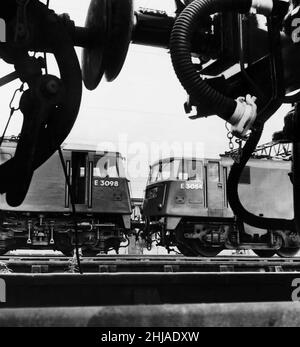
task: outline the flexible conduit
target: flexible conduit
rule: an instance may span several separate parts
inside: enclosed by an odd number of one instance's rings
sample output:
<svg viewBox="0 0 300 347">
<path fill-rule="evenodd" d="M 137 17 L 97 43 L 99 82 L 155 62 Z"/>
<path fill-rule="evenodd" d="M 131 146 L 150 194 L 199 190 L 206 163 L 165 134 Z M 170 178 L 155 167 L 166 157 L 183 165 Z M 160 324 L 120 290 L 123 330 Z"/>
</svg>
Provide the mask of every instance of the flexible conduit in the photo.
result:
<svg viewBox="0 0 300 347">
<path fill-rule="evenodd" d="M 191 43 L 193 36 L 194 30 L 201 17 L 205 17 L 218 12 L 234 11 L 242 13 L 246 13 L 250 11 L 252 4 L 252 0 L 195 0 L 185 8 L 176 21 L 171 35 L 170 46 L 171 57 L 174 68 L 178 78 L 187 92 L 193 99 L 198 101 L 200 111 L 205 115 L 211 115 L 216 114 L 225 120 L 228 121 L 235 111 L 236 107 L 236 101 L 223 95 L 208 85 L 201 77 L 193 64 L 191 56 Z"/>
</svg>

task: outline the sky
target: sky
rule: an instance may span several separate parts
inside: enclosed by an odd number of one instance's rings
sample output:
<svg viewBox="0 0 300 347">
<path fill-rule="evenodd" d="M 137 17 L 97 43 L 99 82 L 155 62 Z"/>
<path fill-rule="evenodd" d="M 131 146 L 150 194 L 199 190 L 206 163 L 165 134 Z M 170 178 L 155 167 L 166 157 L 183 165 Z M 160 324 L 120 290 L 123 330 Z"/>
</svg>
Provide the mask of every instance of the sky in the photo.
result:
<svg viewBox="0 0 300 347">
<path fill-rule="evenodd" d="M 138 177 L 130 177 L 134 197 L 141 197 L 145 186 L 149 164 L 157 159 L 157 148 L 163 149 L 180 145 L 188 147 L 195 146 L 201 148 L 201 153 L 206 157 L 217 158 L 219 154 L 228 150 L 228 143 L 224 121 L 216 117 L 191 121 L 184 112 L 183 105 L 186 100 L 186 94 L 176 77 L 172 66 L 170 56 L 166 50 L 135 45 L 131 45 L 123 70 L 117 80 L 112 83 L 107 83 L 104 79 L 96 90 L 91 92 L 84 89 L 82 105 L 76 124 L 66 142 L 70 143 L 95 144 L 99 147 L 112 147 L 110 149 L 120 150 L 127 159 L 132 171 L 139 172 Z M 83 26 L 90 0 L 51 0 L 50 7 L 58 13 L 68 13 L 78 26 Z M 20 81 L 16 81 L 0 89 L 0 108 L 2 112 L 0 119 L 0 132 L 4 127 L 9 114 L 9 102 L 15 89 L 20 85 Z M 283 119 L 289 107 L 283 107 L 267 124 L 262 143 L 271 141 L 273 132 L 281 130 L 283 125 Z M 172 12 L 173 8 L 173 0 L 136 0 L 136 7 L 140 6 L 166 10 Z M 18 135 L 23 116 L 19 113 L 15 115 L 8 130 L 8 135 Z M 1 76 L 13 71 L 12 67 L 0 60 L 0 72 Z M 51 73 L 57 73 L 56 65 L 50 57 L 49 69 Z M 77 49 L 78 55 L 81 61 L 81 50 Z"/>
</svg>

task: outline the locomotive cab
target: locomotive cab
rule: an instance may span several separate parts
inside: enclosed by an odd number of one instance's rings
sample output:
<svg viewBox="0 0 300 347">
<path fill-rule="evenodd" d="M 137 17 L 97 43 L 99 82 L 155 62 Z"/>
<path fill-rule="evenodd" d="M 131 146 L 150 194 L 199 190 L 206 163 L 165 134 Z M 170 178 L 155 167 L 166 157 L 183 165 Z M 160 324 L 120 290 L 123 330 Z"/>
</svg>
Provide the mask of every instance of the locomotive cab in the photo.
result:
<svg viewBox="0 0 300 347">
<path fill-rule="evenodd" d="M 131 206 L 129 182 L 125 176 L 124 159 L 120 153 L 98 151 L 94 146 L 63 145 L 63 151 L 64 163 L 69 182 L 67 183 L 61 161 L 57 152 L 50 159 L 35 172 L 27 197 L 21 206 L 13 208 L 6 203 L 5 196 L 1 197 L 0 203 L 1 213 L 1 227 L 0 232 L 1 254 L 13 249 L 29 248 L 58 250 L 69 256 L 73 253 L 75 242 L 75 232 L 77 227 L 82 255 L 89 256 L 94 256 L 98 253 L 106 253 L 111 250 L 118 252 L 122 242 L 126 242 L 131 226 Z M 1 157 L 2 161 L 14 154 L 16 143 L 6 139 L 1 151 Z M 72 202 L 76 211 L 76 220 L 74 220 Z"/>
<path fill-rule="evenodd" d="M 226 187 L 227 169 L 221 167 L 220 161 L 189 158 L 168 158 L 157 162 L 151 166 L 146 191 L 143 209 L 146 225 L 146 234 L 159 232 L 161 237 L 161 245 L 169 247 L 176 246 L 183 254 L 192 256 L 197 255 L 212 256 L 216 255 L 222 250 L 223 238 L 233 224 L 233 217 L 228 207 L 226 196 Z M 200 240 L 217 236 L 219 240 L 212 246 Z M 195 239 L 199 236 L 199 242 Z"/>
</svg>

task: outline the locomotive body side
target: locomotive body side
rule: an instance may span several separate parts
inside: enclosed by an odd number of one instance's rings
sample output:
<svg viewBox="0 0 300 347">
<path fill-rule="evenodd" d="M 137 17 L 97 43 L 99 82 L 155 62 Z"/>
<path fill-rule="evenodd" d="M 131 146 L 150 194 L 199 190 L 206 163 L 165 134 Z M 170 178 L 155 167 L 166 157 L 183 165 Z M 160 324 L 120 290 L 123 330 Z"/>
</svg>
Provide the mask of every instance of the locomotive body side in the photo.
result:
<svg viewBox="0 0 300 347">
<path fill-rule="evenodd" d="M 25 212 L 40 213 L 59 213 L 64 209 L 65 193 L 65 179 L 60 160 L 58 155 L 56 154 L 49 159 L 49 161 L 36 170 L 33 177 L 33 183 L 30 187 L 27 195 L 22 205 L 13 208 L 7 204 L 5 194 L 0 196 L 0 207 L 1 211 L 18 212 L 27 213 Z M 9 155 L 14 156 L 15 146 L 16 145 L 7 147 L 6 143 L 1 150 L 1 157 L 6 157 Z"/>
<path fill-rule="evenodd" d="M 292 193 L 293 187 L 289 175 L 291 171 L 291 161 L 278 160 L 274 159 L 250 159 L 248 165 L 244 170 L 243 174 L 240 181 L 239 189 L 241 201 L 247 210 L 251 211 L 255 214 L 270 218 L 278 218 L 293 219 L 293 206 Z M 230 168 L 233 163 L 229 158 L 222 158 L 222 165 Z"/>
<path fill-rule="evenodd" d="M 119 250 L 121 242 L 126 241 L 126 236 L 130 230 L 131 207 L 129 183 L 124 174 L 122 166 L 122 158 L 119 153 L 103 152 L 98 152 L 94 149 L 81 146 L 63 146 L 63 153 L 67 172 L 70 180 L 72 193 L 76 209 L 76 222 L 84 255 L 95 255 L 100 252 L 106 253 L 111 249 Z M 1 196 L 0 205 L 1 212 L 0 249 L 2 253 L 15 248 L 31 248 L 46 249 L 50 248 L 62 251 L 65 255 L 71 255 L 74 248 L 75 221 L 72 215 L 72 208 L 69 189 L 58 153 L 56 153 L 43 165 L 35 173 L 28 194 L 23 204 L 16 208 L 12 208 L 5 202 L 5 196 Z M 6 140 L 1 151 L 1 160 L 5 161 L 14 154 L 16 144 Z"/>
</svg>

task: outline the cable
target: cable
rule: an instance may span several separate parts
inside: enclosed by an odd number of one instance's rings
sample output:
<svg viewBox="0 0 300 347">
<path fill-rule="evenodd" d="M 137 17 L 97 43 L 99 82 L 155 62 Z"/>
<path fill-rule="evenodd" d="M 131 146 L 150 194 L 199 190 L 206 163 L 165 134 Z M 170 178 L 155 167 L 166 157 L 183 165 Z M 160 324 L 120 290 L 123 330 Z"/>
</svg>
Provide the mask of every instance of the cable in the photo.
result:
<svg viewBox="0 0 300 347">
<path fill-rule="evenodd" d="M 76 258 L 78 269 L 80 274 L 83 274 L 80 257 L 79 250 L 79 243 L 78 226 L 76 218 L 77 216 L 74 196 L 72 188 L 68 174 L 66 164 L 63 155 L 61 147 L 59 147 L 58 151 L 64 174 L 66 181 L 68 187 L 72 210 L 72 214 L 74 222 L 75 238 L 75 250 Z M 47 75 L 48 73 L 47 54 L 48 53 L 44 52 L 45 66 L 45 71 Z M 50 0 L 47 0 L 46 5 L 49 10 L 50 3 Z"/>
<path fill-rule="evenodd" d="M 83 274 L 80 257 L 79 250 L 79 242 L 78 227 L 76 219 L 76 209 L 73 191 L 67 171 L 66 163 L 65 162 L 62 151 L 61 146 L 58 151 L 65 177 L 69 192 L 70 201 L 71 201 L 72 210 L 72 214 L 74 222 L 75 236 L 75 251 L 77 263 L 80 274 Z"/>
<path fill-rule="evenodd" d="M 13 103 L 17 93 L 19 92 L 23 93 L 24 91 L 24 83 L 22 83 L 22 84 L 14 93 L 9 105 L 10 110 L 10 114 L 4 130 L 1 138 L 0 139 L 0 147 L 1 149 L 6 133 L 12 118 L 15 113 L 15 112 L 20 110 L 20 104 L 17 108 L 13 107 Z"/>
<path fill-rule="evenodd" d="M 207 116 L 216 114 L 227 122 L 236 111 L 237 103 L 233 98 L 230 98 L 211 87 L 209 83 L 200 76 L 191 58 L 191 48 L 194 31 L 197 23 L 203 16 L 207 16 L 217 12 L 229 11 L 249 12 L 251 8 L 251 0 L 196 0 L 190 3 L 180 15 L 176 21 L 170 39 L 170 49 L 173 67 L 180 82 L 192 99 L 197 101 L 200 110 L 202 114 Z"/>
<path fill-rule="evenodd" d="M 10 113 L 10 115 L 5 128 L 3 132 L 2 137 L 0 139 L 0 147 L 1 149 L 6 133 L 8 128 L 12 117 L 15 111 L 12 109 Z"/>
</svg>

